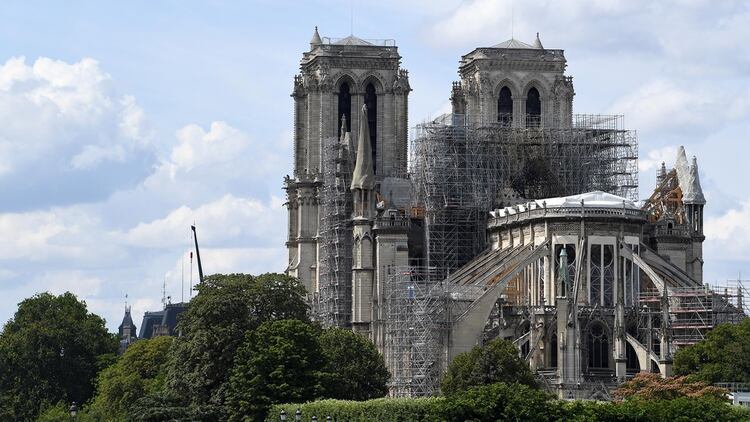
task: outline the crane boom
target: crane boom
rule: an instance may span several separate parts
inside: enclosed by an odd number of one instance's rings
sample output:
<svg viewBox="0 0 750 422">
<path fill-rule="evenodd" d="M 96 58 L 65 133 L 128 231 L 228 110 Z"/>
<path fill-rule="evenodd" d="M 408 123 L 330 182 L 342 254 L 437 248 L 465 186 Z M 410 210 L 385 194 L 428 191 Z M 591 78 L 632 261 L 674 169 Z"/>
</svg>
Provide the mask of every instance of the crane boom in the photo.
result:
<svg viewBox="0 0 750 422">
<path fill-rule="evenodd" d="M 203 274 L 202 264 L 201 260 L 200 255 L 197 238 L 197 234 L 195 225 L 191 225 L 191 227 L 193 234 L 196 252 L 196 256 L 198 265 L 199 277 L 199 281 L 202 282 L 204 277 Z"/>
</svg>

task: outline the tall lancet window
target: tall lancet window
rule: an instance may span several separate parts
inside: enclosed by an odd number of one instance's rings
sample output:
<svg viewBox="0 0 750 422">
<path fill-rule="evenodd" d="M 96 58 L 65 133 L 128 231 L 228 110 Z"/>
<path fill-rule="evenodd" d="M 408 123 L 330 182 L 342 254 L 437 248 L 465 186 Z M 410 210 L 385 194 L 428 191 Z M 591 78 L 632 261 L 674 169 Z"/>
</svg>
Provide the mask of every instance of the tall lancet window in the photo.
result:
<svg viewBox="0 0 750 422">
<path fill-rule="evenodd" d="M 376 158 L 377 154 L 377 146 L 376 142 L 377 136 L 377 97 L 374 85 L 370 82 L 366 87 L 364 101 L 367 107 L 367 113 L 370 136 L 370 142 L 371 146 L 374 172 L 377 173 L 377 162 Z"/>
<path fill-rule="evenodd" d="M 350 132 L 350 124 L 351 120 L 350 116 L 351 110 L 351 98 L 350 87 L 348 83 L 345 82 L 340 85 L 338 96 L 338 119 L 336 123 L 336 127 L 338 128 L 338 137 L 341 138 L 341 125 L 342 117 L 346 117 L 346 125 L 345 132 Z"/>
<path fill-rule="evenodd" d="M 526 127 L 533 127 L 537 128 L 541 126 L 541 103 L 539 91 L 535 87 L 531 87 L 528 92 L 526 102 Z"/>
<path fill-rule="evenodd" d="M 512 125 L 513 113 L 513 103 L 510 89 L 505 85 L 500 91 L 497 104 L 497 121 L 504 127 L 509 127 Z"/>
<path fill-rule="evenodd" d="M 590 325 L 588 332 L 587 339 L 588 365 L 589 368 L 609 368 L 609 361 L 610 349 L 608 336 L 605 328 L 600 322 L 595 322 Z"/>
</svg>

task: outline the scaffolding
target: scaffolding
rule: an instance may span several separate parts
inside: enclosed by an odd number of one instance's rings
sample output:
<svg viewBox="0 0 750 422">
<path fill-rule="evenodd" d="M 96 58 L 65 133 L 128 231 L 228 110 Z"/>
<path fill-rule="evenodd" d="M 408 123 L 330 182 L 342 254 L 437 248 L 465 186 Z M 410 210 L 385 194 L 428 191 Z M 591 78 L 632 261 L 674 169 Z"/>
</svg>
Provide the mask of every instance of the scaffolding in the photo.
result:
<svg viewBox="0 0 750 422">
<path fill-rule="evenodd" d="M 675 348 L 691 345 L 705 339 L 708 332 L 718 325 L 724 323 L 737 323 L 748 316 L 750 309 L 746 303 L 745 298 L 747 291 L 741 282 L 730 282 L 725 285 L 719 286 L 671 287 L 668 292 L 670 337 Z M 643 309 L 649 309 L 658 315 L 663 299 L 661 294 L 655 291 L 643 291 L 640 297 L 640 303 Z"/>
<path fill-rule="evenodd" d="M 410 168 L 415 190 L 415 209 L 424 214 L 427 266 L 438 268 L 445 275 L 463 266 L 487 247 L 485 234 L 488 210 L 518 204 L 528 200 L 570 195 L 599 190 L 636 200 L 638 193 L 637 157 L 638 147 L 635 132 L 623 129 L 622 116 L 575 115 L 570 128 L 513 128 L 501 123 L 470 125 L 463 115 L 451 115 L 442 119 L 418 125 L 412 138 Z"/>
<path fill-rule="evenodd" d="M 351 327 L 352 300 L 351 281 L 352 255 L 352 229 L 351 225 L 352 199 L 350 192 L 352 155 L 347 136 L 340 141 L 334 140 L 324 143 L 324 160 L 323 183 L 321 194 L 319 250 L 319 291 L 313 311 L 316 319 L 328 327 Z"/>
<path fill-rule="evenodd" d="M 397 267 L 386 286 L 386 333 L 385 356 L 388 367 L 392 375 L 389 387 L 390 395 L 396 397 L 416 397 L 433 395 L 438 391 L 439 379 L 445 357 L 443 343 L 447 327 L 446 302 L 443 280 L 439 271 L 433 268 L 419 267 Z"/>
</svg>

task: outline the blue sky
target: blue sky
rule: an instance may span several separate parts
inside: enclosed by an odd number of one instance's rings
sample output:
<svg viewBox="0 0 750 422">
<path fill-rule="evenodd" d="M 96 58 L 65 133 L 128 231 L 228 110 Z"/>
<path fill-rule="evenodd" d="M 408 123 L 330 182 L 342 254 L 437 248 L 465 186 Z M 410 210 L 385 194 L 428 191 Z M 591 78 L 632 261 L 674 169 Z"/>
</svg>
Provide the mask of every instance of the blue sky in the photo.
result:
<svg viewBox="0 0 750 422">
<path fill-rule="evenodd" d="M 206 273 L 283 271 L 286 221 L 280 180 L 291 168 L 292 78 L 316 24 L 323 36 L 347 36 L 351 31 L 363 38 L 396 38 L 412 86 L 410 124 L 445 111 L 461 54 L 511 38 L 511 4 L 507 1 L 274 1 L 138 1 L 119 3 L 17 1 L 0 4 L 0 193 L 0 322 L 11 317 L 19 301 L 37 292 L 70 290 L 86 300 L 92 310 L 105 317 L 111 330 L 120 323 L 126 293 L 138 325 L 142 311 L 160 308 L 162 282 L 175 302 L 180 299 L 182 274 L 189 280 L 189 224 L 197 222 Z M 624 114 L 627 126 L 639 132 L 641 197 L 649 196 L 659 162 L 672 163 L 678 145 L 685 145 L 689 155 L 697 155 L 708 202 L 706 210 L 705 279 L 712 282 L 750 273 L 750 189 L 745 176 L 750 150 L 750 9 L 745 1 L 546 0 L 517 2 L 513 7 L 514 38 L 530 42 L 538 30 L 546 48 L 564 48 L 575 87 L 574 109 L 579 113 Z"/>
</svg>

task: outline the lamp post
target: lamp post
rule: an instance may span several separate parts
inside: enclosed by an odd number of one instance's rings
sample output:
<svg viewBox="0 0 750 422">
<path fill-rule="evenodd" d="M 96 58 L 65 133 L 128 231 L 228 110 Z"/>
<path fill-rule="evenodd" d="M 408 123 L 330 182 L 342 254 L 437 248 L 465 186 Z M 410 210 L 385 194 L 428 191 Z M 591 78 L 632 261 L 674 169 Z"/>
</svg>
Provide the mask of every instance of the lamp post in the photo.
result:
<svg viewBox="0 0 750 422">
<path fill-rule="evenodd" d="M 78 409 L 75 401 L 73 401 L 69 409 L 70 415 L 72 419 L 74 419 L 76 418 Z"/>
<path fill-rule="evenodd" d="M 300 422 L 301 420 L 301 411 L 298 407 L 295 413 L 295 420 L 296 422 Z"/>
<path fill-rule="evenodd" d="M 311 420 L 313 421 L 311 422 L 317 422 L 317 416 L 313 416 Z"/>
<path fill-rule="evenodd" d="M 280 415 L 280 419 L 282 422 L 286 421 L 286 414 L 285 410 L 282 409 Z"/>
</svg>

